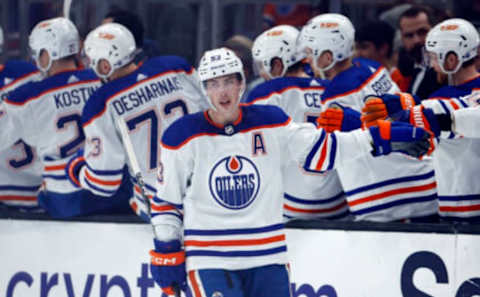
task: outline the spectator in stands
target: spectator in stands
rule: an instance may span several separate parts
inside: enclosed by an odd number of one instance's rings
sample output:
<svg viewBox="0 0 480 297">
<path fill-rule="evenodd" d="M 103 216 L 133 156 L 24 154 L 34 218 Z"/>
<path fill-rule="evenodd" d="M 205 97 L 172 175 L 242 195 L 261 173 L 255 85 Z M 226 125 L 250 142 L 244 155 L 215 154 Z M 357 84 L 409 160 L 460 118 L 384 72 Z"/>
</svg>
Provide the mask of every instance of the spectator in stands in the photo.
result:
<svg viewBox="0 0 480 297">
<path fill-rule="evenodd" d="M 399 26 L 401 34 L 402 45 L 404 50 L 399 52 L 399 56 L 398 67 L 403 76 L 412 78 L 408 90 L 409 92 L 422 98 L 426 98 L 432 93 L 438 89 L 443 85 L 442 81 L 433 69 L 429 66 L 424 54 L 425 39 L 433 24 L 430 8 L 422 6 L 412 6 L 401 15 L 399 21 Z"/>
<path fill-rule="evenodd" d="M 389 70 L 392 79 L 399 87 L 401 91 L 407 91 L 410 81 L 401 74 L 397 67 L 396 68 L 393 61 L 393 45 L 395 30 L 387 22 L 381 21 L 374 21 L 364 24 L 356 33 L 356 54 L 361 57 L 377 61 Z"/>
<path fill-rule="evenodd" d="M 136 58 L 135 58 L 134 62 L 138 64 L 138 63 L 143 62 L 151 57 L 160 55 L 158 46 L 154 40 L 146 39 L 144 37 L 144 26 L 141 20 L 138 15 L 129 11 L 120 9 L 116 9 L 111 11 L 107 14 L 101 24 L 109 23 L 113 22 L 118 23 L 126 27 L 133 34 L 137 48 Z"/>
</svg>

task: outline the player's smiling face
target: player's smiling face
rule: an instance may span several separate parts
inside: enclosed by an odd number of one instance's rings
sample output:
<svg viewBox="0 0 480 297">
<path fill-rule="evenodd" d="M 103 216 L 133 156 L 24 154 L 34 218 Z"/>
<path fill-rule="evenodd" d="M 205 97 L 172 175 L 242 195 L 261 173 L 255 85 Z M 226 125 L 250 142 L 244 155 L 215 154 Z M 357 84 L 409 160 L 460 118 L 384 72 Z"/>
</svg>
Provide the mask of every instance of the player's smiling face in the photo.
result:
<svg viewBox="0 0 480 297">
<path fill-rule="evenodd" d="M 238 103 L 240 99 L 240 94 L 242 87 L 242 83 L 239 78 L 239 75 L 235 74 L 231 74 L 207 80 L 205 85 L 207 94 L 212 103 L 216 108 L 218 113 L 228 115 L 236 113 L 238 107 Z"/>
</svg>

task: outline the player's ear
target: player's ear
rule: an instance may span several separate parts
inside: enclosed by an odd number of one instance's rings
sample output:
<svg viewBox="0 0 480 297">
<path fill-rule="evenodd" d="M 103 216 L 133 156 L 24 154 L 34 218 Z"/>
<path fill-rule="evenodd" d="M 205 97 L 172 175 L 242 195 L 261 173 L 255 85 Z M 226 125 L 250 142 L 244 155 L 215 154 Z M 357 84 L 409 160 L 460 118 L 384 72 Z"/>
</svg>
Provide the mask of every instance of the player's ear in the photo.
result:
<svg viewBox="0 0 480 297">
<path fill-rule="evenodd" d="M 109 62 L 107 60 L 103 59 L 101 59 L 97 65 L 98 69 L 98 72 L 103 75 L 107 75 L 110 71 L 111 70 L 111 66 Z"/>
<path fill-rule="evenodd" d="M 283 68 L 284 66 L 281 60 L 282 59 L 276 58 L 275 57 L 272 61 L 271 73 L 272 77 L 276 77 L 281 76 L 282 72 L 283 72 Z"/>
<path fill-rule="evenodd" d="M 48 66 L 50 59 L 50 57 L 48 51 L 42 49 L 40 53 L 39 59 L 40 67 L 45 68 Z"/>
<path fill-rule="evenodd" d="M 449 52 L 445 58 L 444 67 L 445 70 L 450 71 L 454 70 L 459 62 L 459 60 L 456 54 L 452 52 Z"/>
</svg>

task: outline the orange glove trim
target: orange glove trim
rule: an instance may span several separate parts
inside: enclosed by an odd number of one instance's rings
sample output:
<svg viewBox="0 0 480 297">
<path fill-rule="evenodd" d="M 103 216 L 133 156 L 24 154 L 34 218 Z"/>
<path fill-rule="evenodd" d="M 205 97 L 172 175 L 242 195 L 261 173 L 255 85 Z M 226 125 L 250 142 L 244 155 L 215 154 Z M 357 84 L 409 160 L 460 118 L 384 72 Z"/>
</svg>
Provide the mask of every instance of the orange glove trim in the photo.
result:
<svg viewBox="0 0 480 297">
<path fill-rule="evenodd" d="M 389 121 L 380 120 L 376 122 L 378 123 L 380 137 L 385 140 L 390 140 L 391 138 L 391 122 Z"/>
<path fill-rule="evenodd" d="M 405 93 L 401 92 L 396 94 L 400 96 L 400 101 L 403 109 L 406 110 L 411 108 L 415 106 L 415 101 L 412 95 L 408 93 Z"/>
<path fill-rule="evenodd" d="M 151 260 L 151 264 L 157 266 L 174 266 L 179 265 L 185 262 L 185 252 L 181 251 L 173 253 L 169 253 L 165 254 L 156 252 L 153 250 L 150 251 Z"/>
</svg>

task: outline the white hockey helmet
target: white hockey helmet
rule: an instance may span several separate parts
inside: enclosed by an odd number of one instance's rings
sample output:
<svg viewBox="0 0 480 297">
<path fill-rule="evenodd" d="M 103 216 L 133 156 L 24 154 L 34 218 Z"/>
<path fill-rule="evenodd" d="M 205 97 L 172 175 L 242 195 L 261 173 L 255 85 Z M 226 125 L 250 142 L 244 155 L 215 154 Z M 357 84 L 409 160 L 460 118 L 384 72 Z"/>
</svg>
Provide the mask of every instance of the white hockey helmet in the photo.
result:
<svg viewBox="0 0 480 297">
<path fill-rule="evenodd" d="M 446 74 L 452 74 L 457 72 L 465 61 L 470 60 L 478 55 L 478 48 L 480 44 L 480 40 L 479 33 L 471 23 L 463 19 L 457 18 L 446 20 L 438 24 L 428 32 L 426 40 L 426 50 L 430 53 L 434 53 L 438 62 L 440 69 Z M 447 54 L 451 52 L 455 53 L 459 61 L 458 64 L 454 70 L 448 71 L 444 68 L 444 64 Z"/>
<path fill-rule="evenodd" d="M 90 61 L 90 66 L 95 72 L 98 77 L 104 80 L 111 76 L 114 71 L 130 63 L 134 59 L 136 52 L 136 46 L 134 36 L 127 28 L 120 24 L 116 23 L 106 23 L 96 28 L 88 34 L 84 44 L 84 51 Z M 98 67 L 99 61 L 103 59 L 110 63 L 110 72 L 106 74 L 100 74 Z"/>
<path fill-rule="evenodd" d="M 305 54 L 303 52 L 299 53 L 296 50 L 296 42 L 299 32 L 295 27 L 288 25 L 280 25 L 265 31 L 256 38 L 253 44 L 252 50 L 252 54 L 259 71 L 264 72 L 270 79 L 273 78 L 271 72 L 271 60 L 278 57 L 282 62 L 283 66 L 283 70 L 280 77 L 284 76 L 289 67 L 305 58 Z"/>
<path fill-rule="evenodd" d="M 307 55 L 311 55 L 314 61 L 313 67 L 321 71 L 325 71 L 331 69 L 337 62 L 342 61 L 352 56 L 354 51 L 354 46 L 355 30 L 350 20 L 346 17 L 340 14 L 332 13 L 326 13 L 315 17 L 308 22 L 302 29 L 298 39 L 297 50 L 307 53 Z M 328 51 L 332 52 L 333 60 L 331 64 L 321 69 L 318 68 L 317 63 L 318 58 L 324 51 Z"/>
<path fill-rule="evenodd" d="M 74 24 L 67 18 L 59 17 L 40 22 L 34 27 L 29 37 L 29 46 L 31 51 L 32 57 L 35 61 L 38 69 L 45 73 L 50 69 L 53 61 L 67 57 L 78 53 L 80 45 L 78 31 Z M 42 67 L 39 62 L 40 55 L 43 49 L 45 51 L 49 54 L 49 61 L 47 67 Z"/>
<path fill-rule="evenodd" d="M 206 81 L 214 78 L 237 73 L 241 75 L 242 82 L 241 80 L 242 87 L 239 95 L 238 102 L 239 102 L 246 88 L 246 83 L 243 69 L 243 65 L 241 61 L 232 50 L 223 47 L 207 51 L 206 51 L 200 60 L 198 68 L 198 73 L 201 84 L 202 90 L 207 97 L 210 105 L 214 111 L 216 109 L 207 94 L 205 86 Z"/>
</svg>

